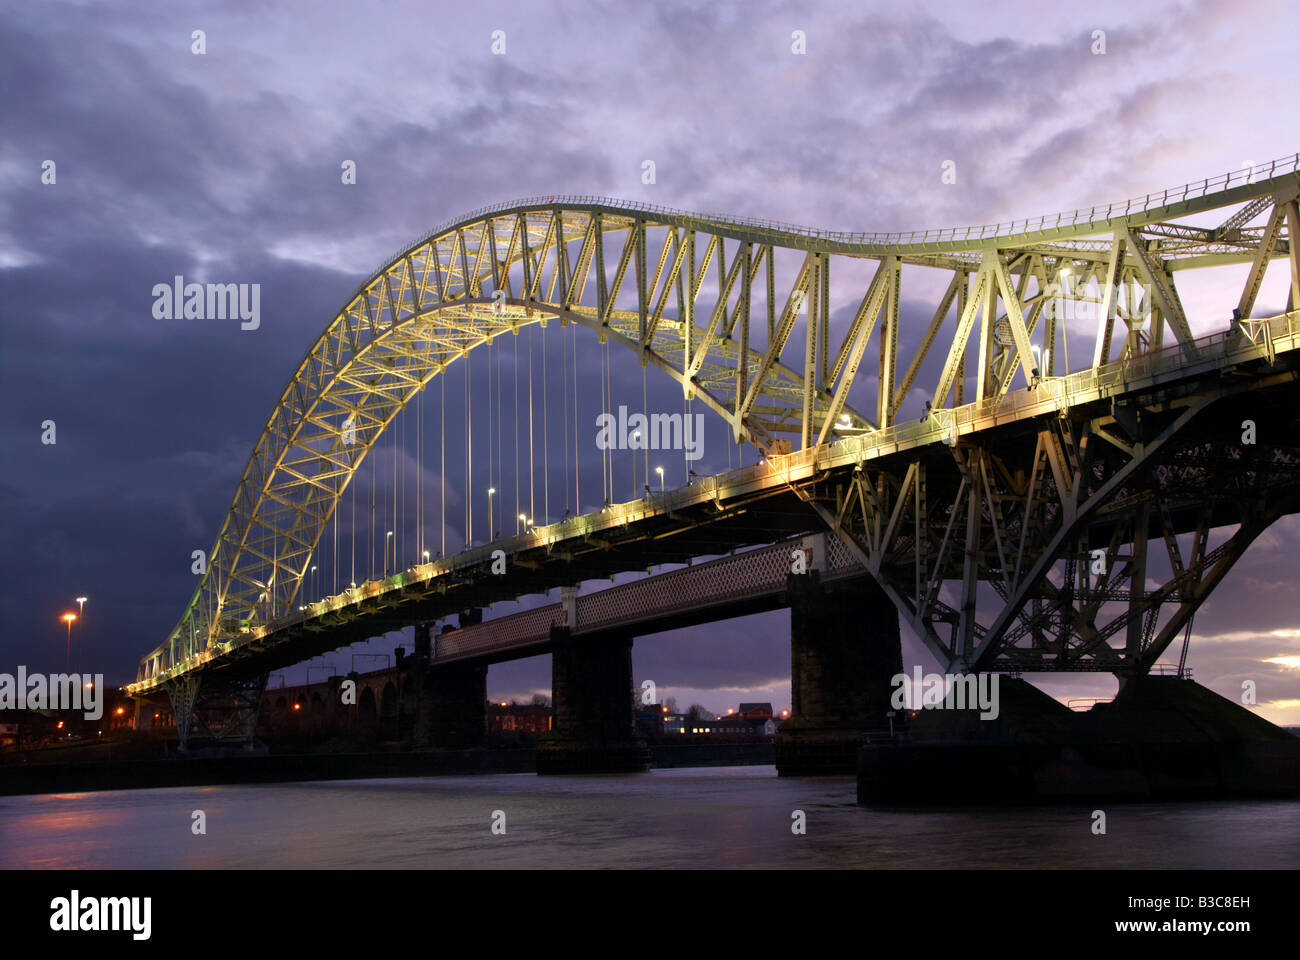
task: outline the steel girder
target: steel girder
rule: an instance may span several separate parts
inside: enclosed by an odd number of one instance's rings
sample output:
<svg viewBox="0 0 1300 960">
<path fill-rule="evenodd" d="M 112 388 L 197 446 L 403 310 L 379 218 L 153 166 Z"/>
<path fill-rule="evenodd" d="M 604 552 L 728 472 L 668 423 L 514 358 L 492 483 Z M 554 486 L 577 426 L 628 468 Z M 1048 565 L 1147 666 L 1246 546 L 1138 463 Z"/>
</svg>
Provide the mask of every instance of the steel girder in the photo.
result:
<svg viewBox="0 0 1300 960">
<path fill-rule="evenodd" d="M 215 679 L 200 672 L 189 672 L 167 682 L 165 688 L 172 706 L 181 750 L 187 750 L 194 735 L 218 741 L 236 741 L 246 746 L 255 739 L 257 721 L 268 678 L 265 672 L 229 680 Z"/>
<path fill-rule="evenodd" d="M 1255 538 L 1277 518 L 1300 508 L 1300 437 L 1293 414 L 1300 381 L 1293 362 L 1288 369 L 1266 370 L 1257 381 L 1158 391 L 1111 405 L 1102 402 L 969 436 L 906 465 L 864 462 L 848 481 L 824 485 L 809 496 L 814 507 L 885 589 L 906 621 L 948 670 L 1103 671 L 1127 677 L 1147 672 Z M 1243 442 L 1244 417 L 1269 441 Z M 1212 544 L 1211 531 L 1231 530 L 1222 543 Z"/>
<path fill-rule="evenodd" d="M 556 317 L 626 347 L 659 368 L 730 423 L 736 437 L 777 456 L 793 447 L 781 434 L 797 435 L 804 448 L 890 427 L 955 303 L 958 328 L 945 349 L 936 405 L 964 403 L 967 366 L 974 362 L 978 401 L 1006 394 L 1019 374 L 1029 383 L 1056 367 L 1062 301 L 1084 299 L 1073 287 L 1095 277 L 1106 316 L 1093 362 L 1105 363 L 1115 319 L 1128 326 L 1124 357 L 1159 347 L 1166 330 L 1181 341 L 1190 336 L 1173 281 L 1175 269 L 1249 262 L 1252 276 L 1242 303 L 1271 259 L 1289 259 L 1293 302 L 1300 301 L 1296 207 L 1299 155 L 1270 164 L 1257 182 L 1231 174 L 1106 207 L 986 227 L 885 235 L 836 233 L 743 218 L 707 216 L 597 198 L 542 198 L 499 205 L 444 225 L 393 258 L 363 284 L 306 353 L 254 448 L 195 595 L 165 642 L 141 660 L 140 679 L 200 666 L 200 658 L 291 610 L 317 543 L 358 466 L 405 404 L 450 365 L 496 337 Z M 902 266 L 944 268 L 953 274 L 920 346 L 910 358 L 897 355 Z M 857 295 L 831 283 L 845 260 L 876 260 L 878 265 L 843 336 L 831 337 L 830 299 Z M 849 406 L 848 397 L 877 328 L 877 397 L 871 418 Z M 1176 218 L 1232 206 L 1234 211 L 1217 231 L 1178 224 Z M 798 323 L 804 323 L 803 363 L 790 367 L 783 360 Z M 1249 220 L 1268 214 L 1265 227 L 1249 227 Z"/>
</svg>

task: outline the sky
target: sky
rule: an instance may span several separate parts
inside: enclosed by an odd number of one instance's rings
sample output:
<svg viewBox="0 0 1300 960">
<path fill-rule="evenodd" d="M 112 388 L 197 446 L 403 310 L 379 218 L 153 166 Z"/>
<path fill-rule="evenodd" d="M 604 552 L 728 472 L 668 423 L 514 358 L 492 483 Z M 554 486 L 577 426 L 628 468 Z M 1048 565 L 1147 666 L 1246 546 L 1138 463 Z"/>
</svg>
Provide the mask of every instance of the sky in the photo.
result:
<svg viewBox="0 0 1300 960">
<path fill-rule="evenodd" d="M 1300 11 L 1286 2 L 1097 3 L 1066 9 L 1030 3 L 759 3 L 730 3 L 45 3 L 0 9 L 0 503 L 0 670 L 61 668 L 62 613 L 86 595 L 83 667 L 122 683 L 175 623 L 194 588 L 190 552 L 213 542 L 252 447 L 297 362 L 363 278 L 432 226 L 482 205 L 537 194 L 599 195 L 847 230 L 907 230 L 993 222 L 1118 200 L 1295 153 L 1298 108 L 1279 83 L 1277 65 L 1293 59 Z M 1236 700 L 1243 678 L 1256 680 L 1262 716 L 1300 724 L 1300 603 L 1293 571 L 1300 519 L 1289 516 L 1259 539 L 1197 616 L 1189 660 L 1199 681 Z M 660 696 L 721 711 L 749 699 L 790 706 L 788 612 L 637 639 L 634 678 L 655 680 Z M 262 325 L 251 332 L 230 321 L 156 320 L 151 290 L 179 273 L 191 280 L 260 283 Z M 548 657 L 492 667 L 487 685 L 494 700 L 549 690 Z M 1232 275 L 1194 284 L 1189 313 L 1199 333 L 1236 299 Z M 402 450 L 399 465 L 357 485 L 363 492 L 397 478 L 429 493 L 443 484 L 430 460 Z M 1036 678 L 1055 696 L 1110 696 L 1111 677 Z M 933 307 L 904 285 L 904 343 Z M 315 662 L 346 673 L 350 652 L 387 652 L 403 640 L 396 635 Z M 637 394 L 636 365 L 617 367 L 617 397 Z M 935 665 L 914 637 L 904 635 L 904 664 Z M 651 398 L 671 409 L 681 396 L 665 383 L 650 384 Z M 704 464 L 725 470 L 729 444 L 711 443 Z M 1259 306 L 1281 309 L 1281 289 L 1271 274 Z M 599 458 L 582 463 L 587 491 L 600 487 Z M 539 366 L 559 367 L 555 337 L 539 354 Z M 582 370 L 584 397 L 599 392 L 599 373 Z M 341 184 L 342 162 L 356 163 L 356 184 Z M 41 443 L 44 421 L 57 423 L 57 443 Z M 939 178 L 947 161 L 958 171 L 955 185 Z M 56 182 L 42 183 L 43 163 L 53 160 Z M 644 161 L 655 161 L 655 183 L 643 183 Z M 453 488 L 449 516 L 463 504 Z"/>
</svg>

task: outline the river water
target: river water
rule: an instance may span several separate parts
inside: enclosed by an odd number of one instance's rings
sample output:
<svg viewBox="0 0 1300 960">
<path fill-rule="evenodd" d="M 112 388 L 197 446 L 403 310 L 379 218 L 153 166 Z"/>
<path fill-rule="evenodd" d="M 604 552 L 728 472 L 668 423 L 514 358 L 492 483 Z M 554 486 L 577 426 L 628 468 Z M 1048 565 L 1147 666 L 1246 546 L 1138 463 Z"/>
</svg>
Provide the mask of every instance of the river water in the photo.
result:
<svg viewBox="0 0 1300 960">
<path fill-rule="evenodd" d="M 1295 868 L 1300 866 L 1300 802 L 1231 802 L 1104 805 L 1107 833 L 1093 835 L 1091 808 L 1080 806 L 996 809 L 873 810 L 856 806 L 854 778 L 781 779 L 770 765 L 723 768 L 664 769 L 638 775 L 540 778 L 532 774 L 515 774 L 134 790 L 0 798 L 0 868 L 1018 868 Z M 206 835 L 192 833 L 193 811 L 206 814 Z M 806 834 L 792 833 L 796 809 L 806 816 Z M 504 814 L 504 834 L 491 830 Z"/>
</svg>

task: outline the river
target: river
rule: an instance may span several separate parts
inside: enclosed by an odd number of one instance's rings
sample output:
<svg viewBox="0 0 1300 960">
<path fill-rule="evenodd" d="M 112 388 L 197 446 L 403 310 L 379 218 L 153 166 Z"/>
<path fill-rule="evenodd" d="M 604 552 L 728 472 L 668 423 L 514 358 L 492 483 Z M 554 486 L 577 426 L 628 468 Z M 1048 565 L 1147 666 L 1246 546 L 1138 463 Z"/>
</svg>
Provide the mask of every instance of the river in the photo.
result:
<svg viewBox="0 0 1300 960">
<path fill-rule="evenodd" d="M 854 778 L 780 779 L 771 766 L 655 770 L 645 774 L 547 778 L 515 774 L 245 785 L 0 797 L 0 868 L 665 868 L 1295 868 L 1300 865 L 1300 801 L 1104 805 L 1107 834 L 1093 835 L 1091 809 L 1081 806 L 980 809 L 872 810 L 856 805 Z M 804 811 L 806 834 L 792 833 L 795 810 Z M 195 810 L 204 811 L 206 834 L 192 832 Z"/>
</svg>

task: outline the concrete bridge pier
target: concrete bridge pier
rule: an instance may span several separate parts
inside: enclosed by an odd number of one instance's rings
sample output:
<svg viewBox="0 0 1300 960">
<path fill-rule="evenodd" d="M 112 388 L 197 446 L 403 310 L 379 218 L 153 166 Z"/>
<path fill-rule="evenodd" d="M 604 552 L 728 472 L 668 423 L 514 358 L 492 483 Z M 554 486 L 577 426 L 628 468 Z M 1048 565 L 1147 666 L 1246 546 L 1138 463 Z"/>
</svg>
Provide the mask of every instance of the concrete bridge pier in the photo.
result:
<svg viewBox="0 0 1300 960">
<path fill-rule="evenodd" d="M 823 587 L 817 570 L 787 577 L 791 616 L 791 658 L 792 716 L 781 727 L 775 738 L 777 770 L 780 776 L 836 775 L 856 773 L 858 749 L 868 731 L 888 729 L 892 677 L 902 671 L 899 619 L 895 608 L 874 580 L 865 577 L 833 590 Z"/>
<path fill-rule="evenodd" d="M 642 772 L 650 767 L 649 747 L 635 738 L 632 693 L 633 686 L 631 656 L 633 637 L 630 633 L 606 634 L 598 638 L 573 638 L 568 626 L 552 628 L 552 672 L 553 730 L 539 742 L 536 755 L 538 774 Z"/>
</svg>

